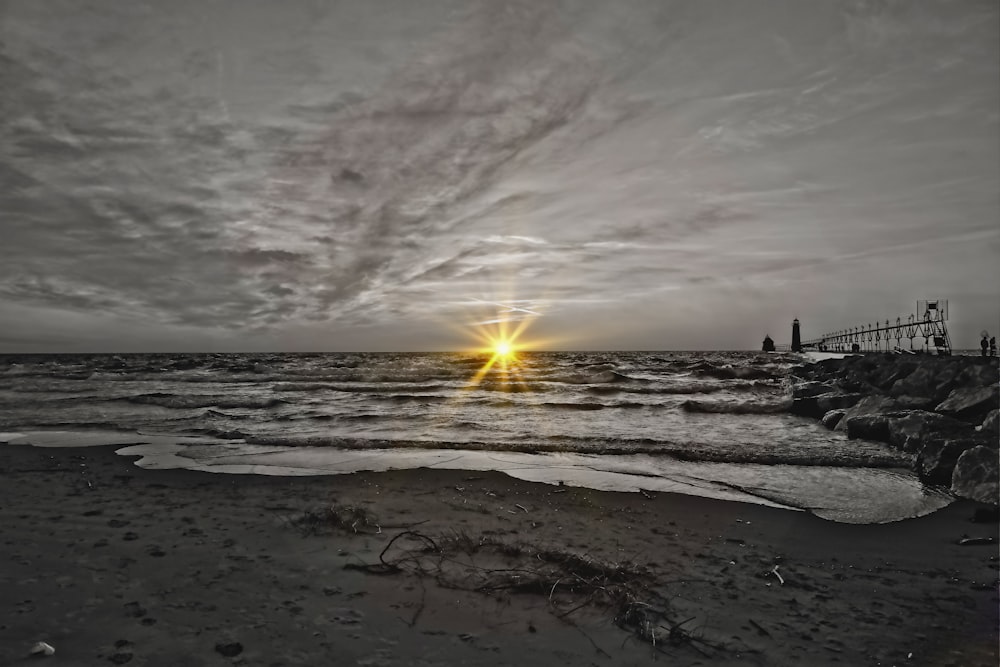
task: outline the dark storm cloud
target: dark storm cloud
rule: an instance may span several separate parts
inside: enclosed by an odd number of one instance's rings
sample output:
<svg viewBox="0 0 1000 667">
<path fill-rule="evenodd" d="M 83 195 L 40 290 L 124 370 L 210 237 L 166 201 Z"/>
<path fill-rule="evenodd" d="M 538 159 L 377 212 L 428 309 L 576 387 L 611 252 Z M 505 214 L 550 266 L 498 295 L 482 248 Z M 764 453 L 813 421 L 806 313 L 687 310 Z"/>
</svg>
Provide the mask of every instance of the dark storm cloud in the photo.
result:
<svg viewBox="0 0 1000 667">
<path fill-rule="evenodd" d="M 40 323 L 62 311 L 137 318 L 151 330 L 172 325 L 231 337 L 295 330 L 306 347 L 322 347 L 331 322 L 347 346 L 363 345 L 368 333 L 351 334 L 354 324 L 388 330 L 434 318 L 486 321 L 482 303 L 529 303 L 553 321 L 614 320 L 608 309 L 646 305 L 644 328 L 664 332 L 683 316 L 718 322 L 740 303 L 820 303 L 825 297 L 817 275 L 877 314 L 932 291 L 974 295 L 970 285 L 1000 281 L 996 263 L 998 82 L 997 7 L 991 2 L 621 2 L 390 2 L 384 3 L 23 1 L 0 8 L 0 194 L 0 304 L 37 309 Z M 429 344 L 399 338 L 402 348 Z"/>
</svg>

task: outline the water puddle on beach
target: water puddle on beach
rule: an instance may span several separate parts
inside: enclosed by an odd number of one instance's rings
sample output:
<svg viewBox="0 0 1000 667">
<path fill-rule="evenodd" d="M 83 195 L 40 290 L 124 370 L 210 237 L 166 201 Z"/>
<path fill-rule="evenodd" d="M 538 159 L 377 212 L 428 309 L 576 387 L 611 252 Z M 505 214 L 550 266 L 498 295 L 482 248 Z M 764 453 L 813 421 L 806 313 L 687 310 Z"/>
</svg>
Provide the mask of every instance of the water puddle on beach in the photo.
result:
<svg viewBox="0 0 1000 667">
<path fill-rule="evenodd" d="M 151 469 L 186 469 L 217 473 L 292 476 L 348 474 L 363 471 L 376 472 L 399 469 L 432 468 L 501 472 L 526 481 L 622 492 L 669 492 L 797 510 L 807 510 L 829 520 L 851 523 L 884 523 L 928 514 L 952 502 L 949 494 L 923 486 L 911 471 L 848 467 L 747 464 L 681 461 L 668 456 L 646 455 L 592 455 L 577 453 L 532 453 L 421 449 L 393 449 L 349 450 L 326 447 L 289 447 L 254 445 L 239 441 L 175 435 L 152 435 L 103 431 L 24 431 L 0 434 L 0 443 L 44 447 L 118 446 L 118 455 L 137 457 L 136 466 Z"/>
</svg>

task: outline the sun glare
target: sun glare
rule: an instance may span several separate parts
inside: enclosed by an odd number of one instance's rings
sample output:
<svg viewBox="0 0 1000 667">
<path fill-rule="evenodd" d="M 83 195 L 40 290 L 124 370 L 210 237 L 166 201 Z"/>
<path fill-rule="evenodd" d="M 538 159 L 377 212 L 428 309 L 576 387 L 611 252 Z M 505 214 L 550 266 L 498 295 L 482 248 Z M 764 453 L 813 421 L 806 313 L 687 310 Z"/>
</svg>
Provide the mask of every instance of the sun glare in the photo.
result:
<svg viewBox="0 0 1000 667">
<path fill-rule="evenodd" d="M 504 390 L 515 391 L 526 390 L 525 380 L 522 374 L 526 361 L 521 355 L 536 347 L 540 341 L 534 340 L 527 340 L 522 337 L 535 318 L 516 318 L 509 314 L 515 311 L 527 313 L 537 317 L 539 313 L 501 303 L 495 305 L 508 310 L 499 311 L 495 319 L 470 324 L 470 334 L 479 341 L 480 345 L 468 351 L 485 358 L 484 363 L 469 380 L 468 387 L 473 389 L 488 377 L 493 386 Z"/>
</svg>

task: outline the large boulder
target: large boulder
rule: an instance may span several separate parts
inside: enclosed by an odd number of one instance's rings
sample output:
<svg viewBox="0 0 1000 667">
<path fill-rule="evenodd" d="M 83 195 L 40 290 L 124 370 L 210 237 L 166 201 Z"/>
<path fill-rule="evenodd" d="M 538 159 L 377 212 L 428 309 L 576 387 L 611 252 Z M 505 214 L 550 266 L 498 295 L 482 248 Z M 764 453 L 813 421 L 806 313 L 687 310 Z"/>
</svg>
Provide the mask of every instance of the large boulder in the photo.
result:
<svg viewBox="0 0 1000 667">
<path fill-rule="evenodd" d="M 965 387 L 982 387 L 992 385 L 996 385 L 1000 379 L 1000 373 L 995 363 L 988 359 L 987 360 L 972 358 L 972 363 L 963 369 L 958 375 L 956 379 L 956 386 Z"/>
<path fill-rule="evenodd" d="M 998 505 L 998 469 L 1000 465 L 998 461 L 998 450 L 984 446 L 977 446 L 964 451 L 958 459 L 953 472 L 951 483 L 951 491 L 959 496 L 985 503 Z"/>
<path fill-rule="evenodd" d="M 950 486 L 958 459 L 966 451 L 981 445 L 980 441 L 969 439 L 958 439 L 932 438 L 924 443 L 918 454 L 915 464 L 917 475 L 924 483 L 942 486 Z"/>
<path fill-rule="evenodd" d="M 998 386 L 988 386 L 986 387 L 962 387 L 952 390 L 946 399 L 935 408 L 936 412 L 956 417 L 978 425 L 990 411 L 997 408 L 998 400 Z"/>
<path fill-rule="evenodd" d="M 851 393 L 832 392 L 816 396 L 816 404 L 823 415 L 831 410 L 844 409 L 850 408 L 856 405 L 860 400 L 864 398 L 864 395 L 859 393 Z"/>
<path fill-rule="evenodd" d="M 887 391 L 899 381 L 911 375 L 918 367 L 918 362 L 905 357 L 889 356 L 886 362 L 873 372 L 870 380 L 872 384 L 883 390 Z"/>
<path fill-rule="evenodd" d="M 968 423 L 943 415 L 923 410 L 911 410 L 892 415 L 888 420 L 888 443 L 895 448 L 908 452 L 918 452 L 925 441 L 933 437 L 944 437 L 959 438 L 972 436 L 973 428 Z"/>
<path fill-rule="evenodd" d="M 832 410 L 850 408 L 860 401 L 865 395 L 858 393 L 843 393 L 834 391 L 810 396 L 805 396 L 794 398 L 790 411 L 794 414 L 819 419 L 828 412 Z"/>
<path fill-rule="evenodd" d="M 914 371 L 905 377 L 898 380 L 891 386 L 889 393 L 893 396 L 909 395 L 914 396 L 925 396 L 940 401 L 944 399 L 955 385 L 956 379 L 961 370 L 957 363 L 945 363 L 937 358 L 925 357 Z"/>
<path fill-rule="evenodd" d="M 821 422 L 823 426 L 830 430 L 833 430 L 844 416 L 846 410 L 840 409 L 835 409 L 829 411 L 823 415 Z"/>
<path fill-rule="evenodd" d="M 834 429 L 840 431 L 847 431 L 847 423 L 851 418 L 856 417 L 872 415 L 892 411 L 898 408 L 896 401 L 889 397 L 881 395 L 874 395 L 864 397 L 846 411 L 843 418 Z"/>
<path fill-rule="evenodd" d="M 848 439 L 858 439 L 858 438 L 883 442 L 889 442 L 889 430 L 888 426 L 889 418 L 885 413 L 878 413 L 843 418 Z"/>
</svg>

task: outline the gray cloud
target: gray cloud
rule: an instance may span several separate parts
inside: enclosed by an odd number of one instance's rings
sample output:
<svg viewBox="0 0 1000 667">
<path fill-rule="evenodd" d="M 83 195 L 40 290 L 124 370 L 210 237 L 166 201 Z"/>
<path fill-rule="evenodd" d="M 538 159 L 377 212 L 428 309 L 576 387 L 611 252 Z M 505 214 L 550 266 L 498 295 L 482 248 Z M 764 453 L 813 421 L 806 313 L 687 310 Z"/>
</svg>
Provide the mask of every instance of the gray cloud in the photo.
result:
<svg viewBox="0 0 1000 667">
<path fill-rule="evenodd" d="M 817 329 L 837 328 L 845 294 L 856 294 L 873 316 L 896 316 L 916 297 L 943 296 L 966 302 L 966 319 L 997 320 L 996 294 L 981 286 L 1000 284 L 996 145 L 1000 120 L 996 3 L 814 2 L 560 2 L 294 3 L 14 2 L 0 10 L 0 135 L 0 302 L 48 324 L 61 313 L 97 333 L 107 318 L 132 318 L 128 336 L 164 343 L 154 332 L 173 327 L 192 340 L 283 341 L 313 349 L 331 344 L 325 331 L 336 326 L 338 345 L 355 348 L 405 329 L 431 338 L 397 338 L 400 347 L 434 347 L 433 329 L 448 319 L 487 321 L 510 315 L 499 304 L 537 305 L 540 329 L 580 328 L 580 322 L 621 322 L 621 312 L 642 313 L 628 339 L 644 347 L 697 347 L 698 333 L 678 320 L 693 317 L 714 331 L 730 328 L 729 348 L 754 344 L 777 302 L 817 310 Z M 594 325 L 595 341 L 614 337 Z"/>
</svg>

